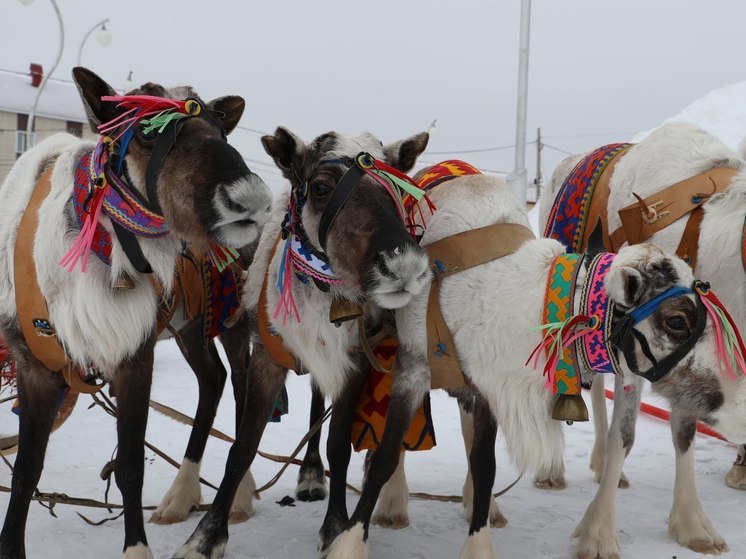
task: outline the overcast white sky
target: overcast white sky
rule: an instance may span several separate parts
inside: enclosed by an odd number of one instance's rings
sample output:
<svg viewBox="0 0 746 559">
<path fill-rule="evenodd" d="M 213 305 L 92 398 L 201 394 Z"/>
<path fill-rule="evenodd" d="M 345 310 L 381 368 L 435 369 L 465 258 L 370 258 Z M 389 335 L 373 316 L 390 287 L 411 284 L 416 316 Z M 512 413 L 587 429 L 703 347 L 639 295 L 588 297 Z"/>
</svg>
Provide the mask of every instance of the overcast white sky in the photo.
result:
<svg viewBox="0 0 746 559">
<path fill-rule="evenodd" d="M 520 0 L 265 0 L 120 0 L 58 0 L 65 24 L 65 52 L 54 77 L 69 78 L 84 33 L 100 19 L 111 17 L 112 44 L 103 48 L 91 37 L 84 48 L 83 63 L 120 88 L 131 69 L 136 82 L 155 81 L 166 85 L 193 84 L 204 98 L 240 93 L 248 103 L 241 125 L 268 132 L 284 124 L 307 140 L 330 129 L 351 132 L 369 130 L 386 142 L 424 130 L 435 117 L 439 126 L 428 151 L 458 151 L 514 144 L 519 16 Z M 571 152 L 612 141 L 628 139 L 638 131 L 651 128 L 709 90 L 746 79 L 745 1 L 741 0 L 533 0 L 531 34 L 528 135 L 532 141 L 539 125 L 548 144 Z M 28 7 L 15 0 L 0 0 L 0 68 L 26 72 L 31 61 L 50 67 L 57 51 L 57 22 L 49 0 L 37 0 Z M 513 149 L 469 154 L 452 154 L 484 168 L 509 171 L 513 165 Z M 257 134 L 239 129 L 231 139 L 247 158 L 268 162 Z M 280 178 L 273 166 L 258 163 L 252 168 L 276 186 Z M 544 172 L 549 173 L 564 154 L 546 148 Z M 529 146 L 527 157 L 530 179 L 534 176 L 535 147 Z M 422 157 L 428 161 L 443 160 L 447 155 L 435 153 Z"/>
</svg>

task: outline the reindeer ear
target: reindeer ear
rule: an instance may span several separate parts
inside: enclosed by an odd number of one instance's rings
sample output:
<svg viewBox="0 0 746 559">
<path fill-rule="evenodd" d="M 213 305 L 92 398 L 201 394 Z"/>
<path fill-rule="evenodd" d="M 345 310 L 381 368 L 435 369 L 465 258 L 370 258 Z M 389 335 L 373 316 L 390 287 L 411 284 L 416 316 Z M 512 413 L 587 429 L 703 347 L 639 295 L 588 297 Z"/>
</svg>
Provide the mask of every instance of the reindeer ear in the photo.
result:
<svg viewBox="0 0 746 559">
<path fill-rule="evenodd" d="M 429 135 L 426 131 L 406 139 L 395 142 L 384 146 L 384 151 L 385 159 L 388 164 L 405 173 L 411 170 L 414 166 L 419 155 L 426 149 L 429 139 Z"/>
<path fill-rule="evenodd" d="M 106 102 L 101 101 L 101 97 L 117 95 L 114 89 L 106 82 L 93 72 L 83 67 L 75 67 L 72 71 L 73 78 L 82 99 L 91 129 L 94 133 L 98 133 L 98 126 L 114 118 L 118 114 L 114 103 Z"/>
<path fill-rule="evenodd" d="M 287 179 L 291 179 L 291 168 L 294 163 L 299 166 L 300 160 L 305 152 L 305 144 L 300 138 L 284 127 L 278 127 L 273 135 L 262 136 L 261 141 L 263 146 L 268 155 L 274 160 L 276 164 L 283 172 Z"/>
<path fill-rule="evenodd" d="M 208 104 L 210 108 L 222 114 L 221 118 L 224 130 L 226 135 L 231 133 L 235 128 L 240 120 L 244 111 L 245 106 L 245 102 L 243 98 L 239 96 L 226 96 L 215 99 Z"/>
<path fill-rule="evenodd" d="M 628 308 L 635 307 L 639 299 L 644 292 L 644 278 L 641 271 L 631 266 L 612 267 L 605 281 L 606 290 L 611 300 L 615 303 Z"/>
</svg>

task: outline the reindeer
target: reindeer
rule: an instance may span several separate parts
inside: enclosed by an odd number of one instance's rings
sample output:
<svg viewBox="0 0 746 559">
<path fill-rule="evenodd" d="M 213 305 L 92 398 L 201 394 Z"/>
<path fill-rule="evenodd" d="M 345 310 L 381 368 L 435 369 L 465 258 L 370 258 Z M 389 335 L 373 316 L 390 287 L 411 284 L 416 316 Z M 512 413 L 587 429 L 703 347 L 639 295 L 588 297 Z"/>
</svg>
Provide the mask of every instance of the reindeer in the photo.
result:
<svg viewBox="0 0 746 559">
<path fill-rule="evenodd" d="M 157 300 L 148 272 L 170 290 L 181 238 L 200 245 L 244 246 L 255 240 L 267 218 L 272 195 L 264 182 L 248 169 L 240 154 L 226 142 L 226 134 L 235 129 L 245 106 L 241 97 L 223 97 L 208 103 L 200 99 L 191 87 L 167 88 L 149 82 L 122 98 L 92 71 L 79 67 L 72 70 L 93 131 L 105 131 L 96 145 L 68 135 L 55 135 L 20 157 L 0 191 L 4 212 L 0 222 L 0 328 L 19 366 L 20 437 L 9 505 L 0 537 L 1 559 L 25 558 L 24 535 L 30 500 L 41 473 L 46 446 L 63 378 L 33 354 L 23 333 L 30 325 L 22 323 L 14 301 L 24 287 L 14 275 L 14 261 L 19 225 L 31 196 L 48 183 L 52 192 L 39 205 L 37 230 L 32 232 L 33 254 L 26 255 L 49 313 L 46 322 L 33 323 L 35 331 L 57 340 L 68 360 L 76 367 L 96 371 L 111 383 L 120 411 L 117 421 L 118 455 L 114 474 L 124 500 L 125 532 L 123 559 L 152 559 L 143 524 L 141 494 L 144 465 L 144 440 L 153 363 Z M 137 222 L 151 236 L 135 237 L 122 223 L 117 208 Z M 95 243 L 96 255 L 88 261 L 88 248 Z M 69 378 L 79 373 L 64 366 Z M 116 203 L 115 195 L 128 202 Z"/>
<path fill-rule="evenodd" d="M 352 416 L 369 362 L 360 349 L 359 327 L 349 320 L 337 327 L 329 321 L 329 307 L 334 298 L 364 304 L 364 329 L 369 333 L 378 329 L 383 309 L 406 304 L 413 294 L 423 289 L 429 280 L 428 259 L 405 228 L 393 198 L 374 178 L 367 174 L 346 181 L 345 189 L 335 189 L 343 174 L 361 171 L 354 158 L 362 151 L 404 172 L 410 169 L 428 142 L 426 133 L 384 146 L 369 133 L 351 137 L 330 132 L 307 144 L 285 128 L 278 128 L 275 135 L 262 137 L 262 144 L 291 184 L 292 194 L 276 199 L 271 221 L 265 226 L 246 285 L 243 306 L 251 312 L 266 313 L 272 327 L 281 337 L 286 348 L 300 361 L 322 393 L 332 399 L 333 410 L 327 446 L 327 456 L 332 476 L 329 485 L 328 511 L 321 531 L 322 547 L 327 547 L 347 521 L 345 478 L 351 451 L 350 439 Z M 236 442 L 230 451 L 225 475 L 211 507 L 187 542 L 173 556 L 194 559 L 221 557 L 228 538 L 227 523 L 234 492 L 255 455 L 269 409 L 284 381 L 287 369 L 273 361 L 261 339 L 256 339 L 248 374 L 246 409 Z M 283 267 L 284 297 L 290 307 L 283 307 L 275 283 L 282 263 L 290 263 L 276 247 L 285 220 L 284 229 L 302 241 L 304 249 L 312 251 L 322 261 L 333 262 L 334 277 L 328 277 L 320 290 L 313 281 L 300 282 L 293 269 Z M 285 317 L 274 310 L 280 308 L 299 315 Z M 344 201 L 335 200 L 335 192 L 348 195 Z M 262 291 L 266 299 L 266 308 L 258 305 Z M 284 220 L 291 200 L 291 215 Z M 333 216 L 334 225 L 329 227 L 328 219 Z"/>
<path fill-rule="evenodd" d="M 709 197 L 710 185 L 705 189 L 704 213 L 699 230 L 699 249 L 696 258 L 695 275 L 708 279 L 742 331 L 746 328 L 746 275 L 742 258 L 744 222 L 746 211 L 746 166 L 741 158 L 718 139 L 700 128 L 688 123 L 665 124 L 621 155 L 610 176 L 608 203 L 605 208 L 609 234 L 621 225 L 618 210 L 634 202 L 633 193 L 645 198 L 674 184 L 704 172 L 720 168 L 731 169 L 733 174 L 726 191 Z M 610 432 L 606 413 L 603 382 L 593 382 L 591 389 L 596 436 L 590 466 L 601 485 L 594 504 L 577 530 L 589 557 L 613 557 L 618 551 L 613 523 L 615 488 L 629 486 L 621 467 L 634 442 L 634 419 L 638 413 L 616 403 Z M 669 531 L 680 544 L 701 552 L 718 553 L 726 548 L 725 542 L 712 525 L 701 505 L 696 492 L 693 461 L 694 440 L 693 417 L 691 413 L 683 417 L 675 413 L 671 426 L 676 454 L 676 474 L 674 504 L 669 521 Z M 688 219 L 685 215 L 650 237 L 649 242 L 673 252 L 679 244 Z M 562 161 L 553 174 L 545 199 L 553 201 L 565 179 L 584 155 L 572 155 Z M 730 487 L 746 488 L 746 447 L 740 446 L 738 459 L 726 476 L 726 482 Z M 554 470 L 537 472 L 539 485 L 564 486 L 564 463 L 558 462 Z M 540 215 L 542 227 L 547 223 L 551 204 L 542 204 Z M 632 434 L 622 440 L 624 452 L 615 446 L 621 443 L 614 433 L 620 430 Z M 725 399 L 737 398 L 736 386 L 726 385 Z M 728 439 L 738 444 L 740 434 L 736 428 L 737 437 Z"/>
</svg>

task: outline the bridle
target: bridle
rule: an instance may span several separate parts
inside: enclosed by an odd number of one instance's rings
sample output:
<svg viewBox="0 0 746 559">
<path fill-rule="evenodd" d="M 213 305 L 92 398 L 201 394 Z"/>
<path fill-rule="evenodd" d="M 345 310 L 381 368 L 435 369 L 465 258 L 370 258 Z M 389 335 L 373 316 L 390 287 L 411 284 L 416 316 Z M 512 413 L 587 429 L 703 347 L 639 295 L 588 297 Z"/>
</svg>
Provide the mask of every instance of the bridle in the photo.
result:
<svg viewBox="0 0 746 559">
<path fill-rule="evenodd" d="M 696 279 L 692 287 L 675 286 L 670 288 L 652 299 L 622 314 L 615 308 L 610 339 L 611 345 L 623 354 L 631 372 L 653 383 L 663 379 L 680 362 L 689 354 L 704 333 L 707 321 L 707 311 L 700 295 L 700 290 L 709 291 L 709 285 Z M 696 307 L 696 321 L 690 335 L 677 347 L 669 354 L 659 361 L 652 354 L 649 343 L 645 337 L 635 326 L 655 312 L 663 301 L 667 299 L 686 295 L 695 293 Z M 640 370 L 635 353 L 635 340 L 639 343 L 643 353 L 653 365 L 645 371 Z"/>
<path fill-rule="evenodd" d="M 157 194 L 157 181 L 164 162 L 174 145 L 188 118 L 203 118 L 219 131 L 222 139 L 227 139 L 220 117 L 222 113 L 204 107 L 199 100 L 192 98 L 178 100 L 146 95 L 103 96 L 101 101 L 117 103 L 118 108 L 126 109 L 123 113 L 98 127 L 101 137 L 94 153 L 94 183 L 85 204 L 88 217 L 81 230 L 79 241 L 63 260 L 72 262 L 71 269 L 81 254 L 90 248 L 90 240 L 85 239 L 84 229 L 90 231 L 97 226 L 98 215 L 108 190 L 113 189 L 124 199 L 129 198 L 135 202 L 129 205 L 135 211 L 133 205 L 138 204 L 157 219 L 163 220 L 162 209 Z M 125 162 L 128 146 L 136 134 L 142 143 L 153 145 L 147 164 L 145 180 L 145 197 L 129 185 Z M 143 273 L 152 273 L 152 268 L 143 253 L 135 234 L 112 219 L 112 227 L 126 256 L 137 271 Z"/>
</svg>

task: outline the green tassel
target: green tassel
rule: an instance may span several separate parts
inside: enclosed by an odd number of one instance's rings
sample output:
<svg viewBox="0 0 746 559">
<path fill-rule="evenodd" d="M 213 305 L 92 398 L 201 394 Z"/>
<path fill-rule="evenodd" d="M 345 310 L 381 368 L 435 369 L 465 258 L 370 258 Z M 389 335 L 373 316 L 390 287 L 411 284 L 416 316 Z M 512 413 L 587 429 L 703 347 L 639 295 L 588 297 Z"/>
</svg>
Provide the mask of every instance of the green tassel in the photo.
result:
<svg viewBox="0 0 746 559">
<path fill-rule="evenodd" d="M 210 244 L 208 247 L 208 254 L 213 264 L 217 269 L 219 273 L 222 273 L 229 265 L 237 260 L 239 256 L 239 252 L 235 248 L 229 247 L 214 247 Z"/>
<path fill-rule="evenodd" d="M 385 172 L 386 171 L 375 170 L 379 175 L 386 178 L 400 189 L 406 192 L 419 201 L 425 196 L 425 192 L 419 188 L 399 178 L 392 174 Z"/>
<path fill-rule="evenodd" d="M 144 125 L 143 134 L 149 134 L 155 130 L 158 133 L 162 133 L 170 122 L 186 117 L 189 115 L 179 112 L 175 112 L 174 109 L 168 109 L 149 119 L 144 119 L 139 122 Z"/>
</svg>

